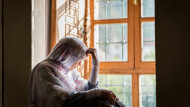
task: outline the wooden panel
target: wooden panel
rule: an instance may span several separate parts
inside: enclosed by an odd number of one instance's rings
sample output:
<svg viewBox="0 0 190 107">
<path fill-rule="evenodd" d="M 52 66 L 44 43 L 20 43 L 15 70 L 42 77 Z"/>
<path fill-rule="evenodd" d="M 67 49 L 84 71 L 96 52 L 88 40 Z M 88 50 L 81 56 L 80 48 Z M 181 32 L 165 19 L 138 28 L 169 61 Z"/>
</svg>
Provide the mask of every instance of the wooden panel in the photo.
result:
<svg viewBox="0 0 190 107">
<path fill-rule="evenodd" d="M 132 107 L 139 107 L 139 75 L 137 74 L 133 74 L 132 77 Z"/>
<path fill-rule="evenodd" d="M 140 62 L 139 68 L 146 69 L 155 69 L 156 63 L 154 62 Z"/>
<path fill-rule="evenodd" d="M 2 87 L 3 83 L 3 55 L 4 57 L 3 52 L 3 39 L 2 35 L 3 37 L 2 33 L 3 35 L 2 30 L 2 0 L 0 2 L 0 14 L 1 12 L 0 17 L 0 107 L 4 106 L 3 105 L 2 103 L 3 99 L 2 100 L 3 96 L 3 85 Z"/>
<path fill-rule="evenodd" d="M 140 4 L 139 6 L 140 0 L 138 0 L 138 5 L 135 5 L 134 8 L 134 12 L 135 10 L 134 15 L 134 29 L 135 43 L 135 68 L 140 68 L 141 56 L 141 44 L 140 33 L 141 33 L 140 30 L 140 26 L 141 28 L 140 23 L 140 19 L 139 21 L 140 17 Z"/>
<path fill-rule="evenodd" d="M 90 48 L 93 48 L 94 46 L 94 0 L 90 0 L 90 17 L 91 21 L 90 19 L 91 24 L 90 29 L 91 27 L 91 31 L 90 34 L 91 32 L 90 43 Z M 90 71 L 91 66 L 90 65 L 92 64 L 91 61 L 91 56 L 89 59 L 89 69 L 88 75 L 90 75 L 90 73 L 91 69 Z M 88 76 L 88 78 L 89 78 L 89 77 Z"/>
<path fill-rule="evenodd" d="M 156 24 L 155 22 L 156 30 L 156 63 L 157 67 L 156 68 L 157 72 L 156 81 L 157 82 L 156 93 L 157 107 L 190 107 L 190 103 L 189 99 L 190 93 L 190 52 L 190 35 L 189 37 L 190 31 L 190 1 L 184 0 L 180 0 L 180 2 L 174 2 L 163 0 L 155 0 L 156 2 Z"/>
<path fill-rule="evenodd" d="M 56 0 L 51 0 L 51 43 L 50 50 L 53 48 L 56 43 L 56 28 L 57 27 L 56 23 L 57 25 L 56 20 Z"/>
<path fill-rule="evenodd" d="M 91 40 L 90 47 L 93 48 L 94 46 L 94 0 L 90 0 L 90 11 L 91 25 L 91 35 L 90 42 Z"/>
<path fill-rule="evenodd" d="M 110 69 L 104 70 L 106 69 L 100 69 L 99 72 L 101 74 L 155 74 L 155 69 Z"/>
<path fill-rule="evenodd" d="M 155 21 L 155 17 L 148 17 L 146 18 L 141 18 L 140 21 L 143 22 L 154 22 Z"/>
<path fill-rule="evenodd" d="M 3 27 L 4 47 L 4 63 L 3 61 L 4 67 L 4 87 L 3 85 L 4 91 L 4 103 L 3 107 L 27 107 L 28 105 L 27 95 L 27 91 L 29 75 L 31 71 L 31 56 L 32 51 L 31 53 L 32 30 L 32 26 L 31 19 L 32 21 L 31 12 L 32 12 L 31 8 L 32 4 L 31 0 L 2 0 L 3 2 L 3 11 L 1 14 L 3 13 Z"/>
<path fill-rule="evenodd" d="M 107 24 L 120 23 L 127 23 L 128 21 L 128 19 L 108 19 L 104 20 L 94 20 L 94 24 Z"/>
<path fill-rule="evenodd" d="M 129 66 L 131 65 L 127 62 L 100 62 L 100 69 L 124 69 L 131 68 L 132 70 L 133 66 Z"/>
<path fill-rule="evenodd" d="M 129 64 L 128 68 L 132 68 L 135 69 L 135 63 L 134 65 L 135 61 L 135 45 L 134 30 L 134 20 L 133 22 L 134 18 L 134 7 L 133 0 L 128 0 L 128 22 L 129 20 L 128 25 L 128 56 Z"/>
</svg>

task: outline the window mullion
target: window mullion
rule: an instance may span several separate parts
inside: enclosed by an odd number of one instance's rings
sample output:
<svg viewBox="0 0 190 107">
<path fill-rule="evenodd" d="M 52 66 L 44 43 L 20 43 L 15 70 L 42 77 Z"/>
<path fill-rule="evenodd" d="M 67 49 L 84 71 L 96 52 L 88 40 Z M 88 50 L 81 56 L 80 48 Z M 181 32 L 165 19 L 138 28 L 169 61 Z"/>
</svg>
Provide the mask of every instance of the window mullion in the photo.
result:
<svg viewBox="0 0 190 107">
<path fill-rule="evenodd" d="M 134 9 L 133 14 L 133 20 L 134 28 L 133 26 L 134 42 L 134 59 L 135 57 L 134 62 L 134 69 L 140 69 L 141 55 L 141 44 L 140 46 L 141 42 L 140 33 L 141 32 L 140 25 L 140 19 L 139 21 L 141 12 L 140 10 L 141 0 L 136 0 L 136 4 L 133 3 L 134 8 L 132 9 Z M 140 93 L 139 95 L 139 73 L 135 73 L 133 74 L 132 75 L 132 107 L 138 107 L 140 106 L 139 97 Z"/>
<path fill-rule="evenodd" d="M 139 107 L 139 74 L 132 74 L 132 107 Z"/>
<path fill-rule="evenodd" d="M 135 40 L 134 31 L 135 33 L 134 29 L 135 25 L 134 27 L 134 7 L 133 0 L 128 0 L 128 57 L 129 65 L 130 67 L 128 68 L 134 69 L 135 67 Z"/>
<path fill-rule="evenodd" d="M 140 13 L 141 15 L 140 11 L 141 13 L 140 8 L 140 0 L 138 0 L 138 4 L 134 6 L 134 28 L 133 32 L 134 30 L 135 44 L 135 48 L 134 46 L 135 50 L 135 69 L 140 69 L 141 57 L 141 39 L 140 35 L 141 31 L 140 20 L 139 21 L 140 17 Z"/>
</svg>

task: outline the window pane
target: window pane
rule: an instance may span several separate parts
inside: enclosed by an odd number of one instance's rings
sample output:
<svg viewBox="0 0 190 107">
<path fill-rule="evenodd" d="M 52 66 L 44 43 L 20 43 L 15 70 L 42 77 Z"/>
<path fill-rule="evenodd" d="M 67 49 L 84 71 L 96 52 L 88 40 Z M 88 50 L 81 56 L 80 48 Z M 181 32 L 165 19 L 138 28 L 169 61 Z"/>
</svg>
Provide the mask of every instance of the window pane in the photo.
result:
<svg viewBox="0 0 190 107">
<path fill-rule="evenodd" d="M 141 0 L 141 16 L 144 17 L 154 17 L 155 15 L 155 2 L 154 4 L 155 0 Z"/>
<path fill-rule="evenodd" d="M 97 19 L 110 19 L 123 18 L 127 18 L 127 0 L 93 0 L 95 1 L 94 5 L 95 3 L 94 9 L 95 7 L 94 14 L 94 18 Z"/>
<path fill-rule="evenodd" d="M 96 48 L 97 49 L 99 50 L 97 50 L 99 57 L 100 61 L 106 61 L 106 49 L 105 44 L 98 44 Z"/>
<path fill-rule="evenodd" d="M 140 107 L 156 107 L 156 82 L 155 75 L 141 75 L 140 78 Z"/>
<path fill-rule="evenodd" d="M 141 35 L 142 43 L 142 61 L 155 61 L 155 26 L 154 22 L 145 22 L 147 23 L 142 23 L 142 31 Z"/>
<path fill-rule="evenodd" d="M 94 29 L 94 45 L 97 50 L 99 55 L 100 61 L 127 61 L 127 29 L 127 25 L 126 23 L 124 24 L 110 24 L 96 25 Z"/>
<path fill-rule="evenodd" d="M 126 56 L 128 56 L 128 52 L 127 47 L 128 49 L 127 43 L 124 43 L 123 48 L 123 54 L 124 52 L 123 57 L 123 61 L 125 58 L 127 62 L 128 61 L 128 57 Z"/>
<path fill-rule="evenodd" d="M 125 105 L 126 103 L 126 107 L 132 107 L 132 102 L 131 91 L 132 93 L 131 88 L 131 75 L 98 75 L 100 76 L 99 81 L 99 88 L 108 89 L 114 92 L 121 102 L 122 101 Z"/>
<path fill-rule="evenodd" d="M 122 61 L 122 45 L 120 44 L 108 44 L 107 47 L 107 60 L 110 61 Z M 118 51 L 113 51 L 113 50 L 117 50 Z"/>
</svg>

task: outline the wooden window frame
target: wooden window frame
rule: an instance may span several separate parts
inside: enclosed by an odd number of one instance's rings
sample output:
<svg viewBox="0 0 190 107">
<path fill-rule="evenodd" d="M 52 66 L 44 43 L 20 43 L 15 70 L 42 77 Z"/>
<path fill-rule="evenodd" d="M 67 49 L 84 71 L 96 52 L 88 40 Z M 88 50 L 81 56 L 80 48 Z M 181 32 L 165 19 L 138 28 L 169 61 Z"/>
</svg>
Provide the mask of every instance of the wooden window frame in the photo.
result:
<svg viewBox="0 0 190 107">
<path fill-rule="evenodd" d="M 110 75 L 110 73 L 115 74 L 126 74 L 126 72 L 127 72 L 131 73 L 134 67 L 134 48 L 133 46 L 134 42 L 134 38 L 128 36 L 128 61 L 125 61 L 121 62 L 123 61 L 113 62 L 115 61 L 109 62 L 100 62 L 100 70 L 99 68 L 100 74 L 105 74 L 109 73 Z M 90 47 L 94 48 L 94 26 L 98 24 L 114 24 L 127 23 L 128 25 L 128 31 L 128 35 L 131 35 L 133 33 L 132 28 L 129 28 L 129 26 L 131 26 L 133 25 L 132 21 L 133 19 L 132 15 L 129 15 L 130 14 L 133 14 L 131 13 L 132 12 L 128 13 L 128 17 L 129 18 L 117 19 L 112 19 L 98 20 L 94 20 L 94 0 L 90 0 L 90 9 L 91 25 L 91 38 Z M 91 67 L 90 68 L 91 70 Z"/>
<path fill-rule="evenodd" d="M 55 46 L 57 38 L 56 35 L 56 28 L 57 30 L 56 21 L 56 12 L 57 14 L 56 9 L 56 4 L 57 0 L 52 0 L 51 3 L 51 30 L 50 43 L 50 50 Z"/>
<path fill-rule="evenodd" d="M 128 74 L 132 75 L 132 107 L 139 107 L 140 105 L 140 97 L 139 99 L 140 94 L 139 87 L 140 82 L 139 79 L 140 75 L 144 74 L 145 75 L 150 74 L 148 75 L 153 75 L 156 73 L 155 68 L 155 61 L 142 61 L 141 39 L 141 23 L 146 22 L 155 22 L 155 17 L 141 17 L 141 0 L 128 0 L 128 18 L 118 19 L 113 19 L 95 20 L 94 17 L 94 0 L 90 0 L 90 7 L 91 27 L 91 38 L 90 47 L 93 48 L 94 48 L 94 26 L 98 24 L 109 24 L 124 23 L 128 23 L 128 61 L 126 62 L 100 62 L 100 66 L 99 73 L 102 74 Z M 91 57 L 90 59 L 90 66 L 91 64 Z M 91 67 L 89 67 L 89 72 L 91 69 Z"/>
<path fill-rule="evenodd" d="M 155 17 L 141 17 L 141 7 L 140 3 L 141 5 L 141 0 L 138 0 L 138 4 L 136 5 L 134 5 L 134 20 L 135 36 L 135 55 L 136 53 L 135 58 L 135 68 L 137 69 L 146 70 L 143 73 L 147 72 L 148 73 L 150 72 L 151 74 L 155 74 L 155 61 L 144 61 L 144 62 L 141 60 L 142 58 L 141 41 L 141 23 L 146 22 L 155 22 Z"/>
</svg>

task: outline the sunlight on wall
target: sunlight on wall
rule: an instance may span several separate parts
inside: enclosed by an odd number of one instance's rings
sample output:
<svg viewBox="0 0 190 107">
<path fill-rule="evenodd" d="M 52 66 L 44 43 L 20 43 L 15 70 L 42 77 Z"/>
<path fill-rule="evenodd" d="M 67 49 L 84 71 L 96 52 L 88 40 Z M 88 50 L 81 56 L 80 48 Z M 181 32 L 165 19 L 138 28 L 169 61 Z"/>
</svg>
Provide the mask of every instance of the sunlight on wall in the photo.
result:
<svg viewBox="0 0 190 107">
<path fill-rule="evenodd" d="M 46 52 L 46 44 L 47 40 L 46 42 L 45 31 L 45 1 L 41 0 L 32 0 L 32 68 L 38 63 L 45 58 Z"/>
</svg>

